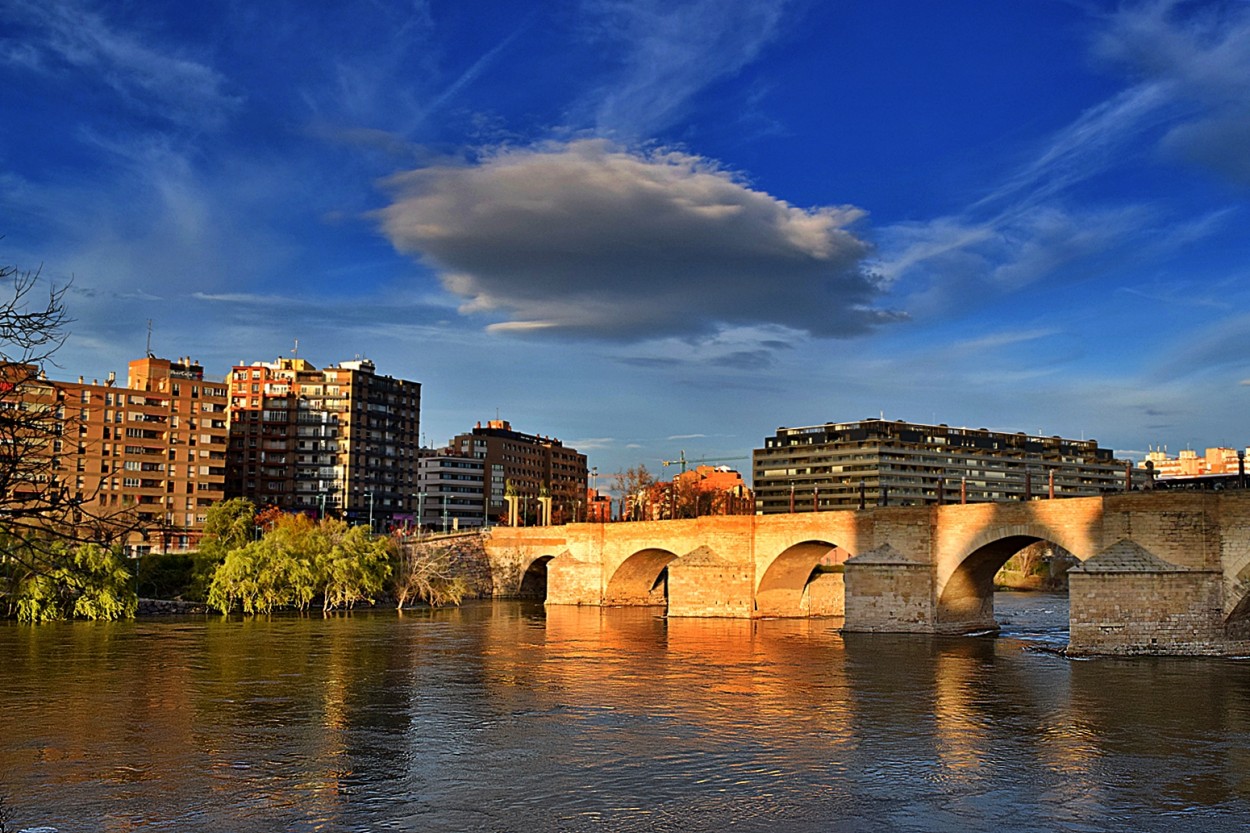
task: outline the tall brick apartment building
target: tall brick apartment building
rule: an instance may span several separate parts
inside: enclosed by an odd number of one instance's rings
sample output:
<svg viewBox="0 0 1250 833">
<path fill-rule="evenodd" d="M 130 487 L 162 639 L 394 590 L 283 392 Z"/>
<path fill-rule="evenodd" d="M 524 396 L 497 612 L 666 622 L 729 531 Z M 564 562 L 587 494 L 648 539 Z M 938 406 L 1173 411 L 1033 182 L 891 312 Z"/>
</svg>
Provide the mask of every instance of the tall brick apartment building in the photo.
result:
<svg viewBox="0 0 1250 833">
<path fill-rule="evenodd" d="M 19 406 L 46 413 L 52 429 L 38 447 L 25 449 L 27 486 L 16 482 L 15 491 L 34 486 L 45 493 L 51 483 L 58 498 L 78 510 L 70 518 L 80 524 L 79 537 L 107 541 L 118 531 L 132 552 L 183 550 L 196 547 L 208 507 L 224 497 L 227 436 L 226 385 L 205 379 L 202 367 L 188 358 L 175 361 L 149 356 L 130 362 L 126 387 L 118 386 L 111 372 L 103 384 L 96 380 L 71 382 L 47 380 L 24 365 L 24 374 L 5 374 L 21 381 L 5 395 Z"/>
<path fill-rule="evenodd" d="M 233 366 L 230 376 L 230 436 L 227 495 L 245 497 L 262 506 L 273 505 L 285 511 L 338 516 L 382 530 L 393 524 L 408 522 L 415 508 L 419 447 L 420 383 L 379 375 L 371 360 L 355 360 L 320 369 L 301 358 L 280 358 L 275 361 Z"/>
</svg>

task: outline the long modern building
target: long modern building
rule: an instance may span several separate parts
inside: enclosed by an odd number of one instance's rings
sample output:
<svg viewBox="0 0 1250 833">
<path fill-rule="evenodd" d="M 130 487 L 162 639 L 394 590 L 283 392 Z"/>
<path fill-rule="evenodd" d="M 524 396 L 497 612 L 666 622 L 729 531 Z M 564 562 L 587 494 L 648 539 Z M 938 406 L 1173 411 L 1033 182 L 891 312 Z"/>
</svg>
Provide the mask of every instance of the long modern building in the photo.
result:
<svg viewBox="0 0 1250 833">
<path fill-rule="evenodd" d="M 1019 500 L 1043 497 L 1087 496 L 1119 491 L 1148 479 L 1139 472 L 1133 481 L 1130 463 L 1115 459 L 1112 450 L 1099 447 L 1095 440 L 1079 440 L 876 419 L 793 428 L 781 428 L 752 454 L 756 512 L 766 514 L 898 505 Z"/>
<path fill-rule="evenodd" d="M 378 375 L 372 361 L 360 359 L 321 369 L 301 358 L 280 358 L 275 361 L 235 365 L 230 375 L 230 439 L 227 493 L 229 497 L 245 497 L 262 506 L 273 505 L 284 511 L 339 516 L 356 523 L 370 523 L 378 530 L 410 523 L 416 507 L 419 437 L 420 383 Z"/>
</svg>

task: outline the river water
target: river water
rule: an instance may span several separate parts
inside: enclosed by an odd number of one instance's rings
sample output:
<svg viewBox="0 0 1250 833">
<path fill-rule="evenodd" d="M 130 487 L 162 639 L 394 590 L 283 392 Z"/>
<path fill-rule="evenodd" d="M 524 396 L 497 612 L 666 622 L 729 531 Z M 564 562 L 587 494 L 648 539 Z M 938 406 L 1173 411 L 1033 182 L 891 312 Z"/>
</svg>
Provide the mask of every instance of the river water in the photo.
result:
<svg viewBox="0 0 1250 833">
<path fill-rule="evenodd" d="M 334 618 L 170 619 L 108 624 L 0 625 L 0 788 L 13 830 L 44 825 L 60 831 L 835 831 L 1233 831 L 1250 824 L 1250 662 L 1206 659 L 1068 660 L 1041 649 L 1066 643 L 1066 598 L 1040 594 L 999 594 L 995 607 L 1005 628 L 997 638 L 839 634 L 837 620 L 664 620 L 652 610 L 565 609 L 514 602 L 479 602 L 456 609 L 407 613 L 375 611 Z"/>
</svg>

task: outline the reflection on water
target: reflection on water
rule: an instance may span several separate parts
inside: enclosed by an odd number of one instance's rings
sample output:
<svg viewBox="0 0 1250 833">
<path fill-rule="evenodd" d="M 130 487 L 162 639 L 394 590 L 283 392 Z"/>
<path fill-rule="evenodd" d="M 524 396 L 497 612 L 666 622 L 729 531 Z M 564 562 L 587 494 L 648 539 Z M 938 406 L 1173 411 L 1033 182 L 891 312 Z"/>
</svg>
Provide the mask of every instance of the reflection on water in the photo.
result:
<svg viewBox="0 0 1250 833">
<path fill-rule="evenodd" d="M 18 826 L 49 825 L 67 831 L 481 830 L 486 831 L 868 831 L 1235 830 L 1250 817 L 1250 664 L 1225 660 L 1068 660 L 1030 648 L 1066 642 L 1066 599 L 1042 594 L 1000 594 L 995 606 L 1004 630 L 998 638 L 839 634 L 836 620 L 670 620 L 650 610 L 563 608 L 500 602 L 415 613 L 373 612 L 338 618 L 206 619 L 0 628 L 0 786 Z"/>
</svg>

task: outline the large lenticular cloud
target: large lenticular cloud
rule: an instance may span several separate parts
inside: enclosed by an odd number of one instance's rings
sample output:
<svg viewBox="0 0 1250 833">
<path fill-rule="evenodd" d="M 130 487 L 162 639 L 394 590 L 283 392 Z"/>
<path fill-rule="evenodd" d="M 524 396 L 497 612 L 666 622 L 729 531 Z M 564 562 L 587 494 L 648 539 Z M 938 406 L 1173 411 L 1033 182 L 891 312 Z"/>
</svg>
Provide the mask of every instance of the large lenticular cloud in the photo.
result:
<svg viewBox="0 0 1250 833">
<path fill-rule="evenodd" d="M 846 228 L 864 213 L 853 207 L 798 208 L 747 185 L 703 159 L 675 152 L 632 153 L 597 139 L 494 152 L 474 164 L 433 166 L 395 176 L 388 183 L 395 198 L 381 213 L 384 231 L 397 249 L 418 257 L 439 271 L 445 289 L 465 299 L 462 313 L 489 312 L 497 320 L 492 329 L 630 340 L 711 332 L 727 326 L 774 324 L 826 337 L 852 336 L 900 316 L 872 307 L 882 290 L 862 265 L 869 248 Z"/>
</svg>

